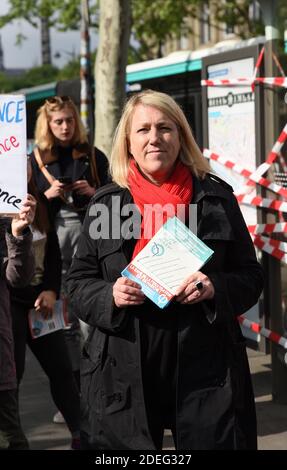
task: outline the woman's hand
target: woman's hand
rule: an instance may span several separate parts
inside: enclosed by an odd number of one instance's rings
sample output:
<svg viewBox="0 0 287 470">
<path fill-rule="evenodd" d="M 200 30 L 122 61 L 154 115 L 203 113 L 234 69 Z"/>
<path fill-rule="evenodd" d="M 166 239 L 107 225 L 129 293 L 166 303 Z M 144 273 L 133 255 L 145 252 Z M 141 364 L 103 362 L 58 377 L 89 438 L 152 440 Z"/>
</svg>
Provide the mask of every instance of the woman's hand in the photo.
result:
<svg viewBox="0 0 287 470">
<path fill-rule="evenodd" d="M 91 197 L 96 193 L 96 189 L 89 184 L 87 180 L 79 180 L 75 182 L 74 182 L 72 186 L 72 189 L 78 194 L 86 196 Z"/>
<path fill-rule="evenodd" d="M 187 278 L 183 283 L 177 290 L 177 294 L 176 301 L 182 304 L 194 304 L 200 302 L 204 300 L 208 300 L 213 298 L 215 292 L 213 284 L 207 276 L 201 272 L 196 272 Z M 198 286 L 195 285 L 199 282 Z"/>
<path fill-rule="evenodd" d="M 141 286 L 133 281 L 125 277 L 118 278 L 113 287 L 113 292 L 114 302 L 117 307 L 121 308 L 132 305 L 140 305 L 144 303 L 145 297 L 141 289 Z"/>
<path fill-rule="evenodd" d="M 44 318 L 49 318 L 52 316 L 56 299 L 56 294 L 54 291 L 48 290 L 46 291 L 42 291 L 37 298 L 34 304 L 35 310 L 37 311 L 41 311 L 43 314 Z"/>
<path fill-rule="evenodd" d="M 64 194 L 65 187 L 66 185 L 65 184 L 60 182 L 59 180 L 55 179 L 49 189 L 47 189 L 44 193 L 46 197 L 48 200 L 60 197 Z"/>
<path fill-rule="evenodd" d="M 36 207 L 37 203 L 35 199 L 32 195 L 28 194 L 22 203 L 22 207 L 19 214 L 12 219 L 11 226 L 11 230 L 14 237 L 21 236 L 23 231 L 33 222 L 35 215 Z"/>
</svg>

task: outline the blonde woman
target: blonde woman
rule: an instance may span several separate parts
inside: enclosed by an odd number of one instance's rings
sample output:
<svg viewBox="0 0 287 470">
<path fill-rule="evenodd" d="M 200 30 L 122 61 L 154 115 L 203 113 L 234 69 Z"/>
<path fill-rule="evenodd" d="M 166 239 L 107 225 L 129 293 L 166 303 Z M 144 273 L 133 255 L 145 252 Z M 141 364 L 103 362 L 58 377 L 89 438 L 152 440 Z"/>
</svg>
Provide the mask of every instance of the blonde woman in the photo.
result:
<svg viewBox="0 0 287 470">
<path fill-rule="evenodd" d="M 39 192 L 43 194 L 48 204 L 52 222 L 55 226 L 59 240 L 62 258 L 62 294 L 66 296 L 65 278 L 75 251 L 83 220 L 88 203 L 99 187 L 107 182 L 108 161 L 105 156 L 100 150 L 89 145 L 87 135 L 79 116 L 77 108 L 69 96 L 56 96 L 46 100 L 38 111 L 35 132 L 35 139 L 36 147 L 31 157 L 34 179 Z M 65 332 L 74 371 L 78 383 L 79 383 L 80 349 L 81 334 L 78 320 L 75 316 L 73 310 L 68 306 L 69 321 L 71 326 Z M 56 422 L 62 419 L 58 414 L 55 418 Z"/>
<path fill-rule="evenodd" d="M 182 111 L 173 99 L 165 94 L 153 91 L 145 91 L 132 97 L 126 105 L 114 139 L 110 169 L 114 184 L 102 189 L 94 199 L 87 213 L 77 249 L 68 278 L 68 289 L 73 303 L 79 306 L 78 315 L 92 327 L 84 353 L 82 368 L 82 396 L 86 409 L 86 438 L 91 448 L 116 450 L 162 449 L 164 429 L 171 429 L 177 450 L 236 449 L 255 449 L 257 437 L 254 399 L 244 342 L 236 316 L 243 313 L 256 303 L 263 287 L 262 269 L 257 260 L 252 242 L 231 187 L 218 178 L 210 175 L 208 164 L 201 154 Z M 178 289 L 176 298 L 163 310 L 144 296 L 139 284 L 121 275 L 122 271 L 156 233 L 155 214 L 160 214 L 163 223 L 170 215 L 166 208 L 173 208 L 173 214 L 184 216 L 187 225 L 190 208 L 197 211 L 197 234 L 215 253 L 200 271 L 190 274 Z M 103 207 L 109 232 L 98 233 L 94 228 L 100 226 Z M 127 217 L 132 209 L 132 204 L 136 205 L 139 216 L 130 220 L 127 227 Z M 151 209 L 156 203 L 157 209 L 155 213 Z M 118 222 L 121 231 L 115 229 Z"/>
</svg>

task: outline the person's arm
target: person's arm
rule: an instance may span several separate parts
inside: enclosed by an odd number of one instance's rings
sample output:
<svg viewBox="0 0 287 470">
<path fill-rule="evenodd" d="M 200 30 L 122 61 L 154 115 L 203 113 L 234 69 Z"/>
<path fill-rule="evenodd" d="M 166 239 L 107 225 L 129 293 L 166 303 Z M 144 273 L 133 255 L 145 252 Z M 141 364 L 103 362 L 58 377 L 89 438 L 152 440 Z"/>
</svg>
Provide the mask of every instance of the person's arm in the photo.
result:
<svg viewBox="0 0 287 470">
<path fill-rule="evenodd" d="M 61 286 L 61 279 L 62 261 L 58 238 L 55 230 L 50 230 L 47 234 L 47 238 L 45 252 L 44 262 L 43 285 L 43 289 L 55 292 L 57 298 L 59 297 Z"/>
<path fill-rule="evenodd" d="M 42 312 L 45 316 L 49 317 L 52 315 L 57 298 L 59 297 L 61 285 L 61 274 L 62 262 L 60 249 L 57 235 L 55 230 L 50 230 L 47 234 L 46 246 L 45 246 L 44 269 L 42 284 L 42 290 L 38 296 L 34 304 L 35 309 Z"/>
<path fill-rule="evenodd" d="M 22 207 L 19 214 L 12 219 L 11 224 L 6 233 L 7 256 L 6 275 L 7 282 L 12 287 L 23 287 L 29 284 L 34 274 L 34 256 L 32 248 L 32 235 L 29 229 L 29 225 L 33 222 L 36 208 L 36 201 L 34 197 L 28 194 L 22 203 Z"/>
</svg>

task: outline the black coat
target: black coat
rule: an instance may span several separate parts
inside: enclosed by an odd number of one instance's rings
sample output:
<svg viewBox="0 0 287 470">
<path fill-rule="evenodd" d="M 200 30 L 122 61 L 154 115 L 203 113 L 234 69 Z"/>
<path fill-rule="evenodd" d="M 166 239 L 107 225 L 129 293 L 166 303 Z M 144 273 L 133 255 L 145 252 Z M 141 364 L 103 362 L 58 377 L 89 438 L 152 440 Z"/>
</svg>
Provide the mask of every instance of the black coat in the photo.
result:
<svg viewBox="0 0 287 470">
<path fill-rule="evenodd" d="M 10 288 L 11 301 L 27 305 L 31 309 L 34 305 L 34 303 L 38 296 L 43 291 L 50 290 L 56 293 L 58 299 L 60 295 L 61 283 L 61 277 L 62 261 L 58 238 L 54 229 L 50 229 L 46 235 L 47 237 L 44 256 L 43 276 L 41 284 L 36 285 L 29 285 L 23 288 Z"/>
<path fill-rule="evenodd" d="M 240 210 L 229 186 L 208 175 L 202 182 L 194 178 L 194 191 L 192 203 L 197 204 L 198 216 L 198 236 L 214 250 L 214 255 L 202 270 L 210 277 L 215 289 L 214 300 L 189 306 L 172 303 L 164 311 L 173 309 L 178 318 L 178 350 L 176 419 L 177 425 L 176 449 L 255 449 L 257 441 L 254 399 L 244 341 L 236 316 L 245 312 L 257 302 L 263 286 L 262 270 L 256 259 L 253 245 Z M 119 216 L 122 205 L 133 202 L 129 191 L 109 184 L 95 196 L 87 212 L 83 232 L 79 240 L 78 249 L 69 274 L 68 287 L 72 300 L 77 306 L 78 316 L 93 327 L 85 347 L 82 368 L 82 394 L 89 407 L 91 441 L 96 449 L 155 449 L 148 428 L 143 393 L 140 353 L 140 318 L 146 311 L 158 313 L 159 309 L 148 300 L 141 306 L 119 309 L 114 306 L 112 292 L 113 284 L 130 260 L 135 242 L 109 237 L 96 240 L 94 236 L 95 224 L 98 224 L 96 203 L 103 204 L 109 208 L 109 229 L 111 234 L 111 214 L 120 221 L 121 227 L 127 217 Z M 112 199 L 115 195 L 120 197 L 120 207 L 111 209 Z M 106 226 L 108 222 L 107 218 L 102 218 L 102 224 Z"/>
<path fill-rule="evenodd" d="M 56 147 L 49 151 L 41 152 L 41 157 L 45 166 L 51 175 L 57 179 L 60 177 L 71 177 L 72 183 L 84 179 L 88 181 L 91 186 L 102 186 L 108 182 L 108 161 L 104 153 L 97 148 L 94 149 L 93 157 L 90 153 L 90 146 L 83 144 L 72 148 L 64 148 Z M 35 153 L 31 153 L 31 160 L 33 171 L 33 175 L 38 191 L 42 194 L 51 186 L 39 167 L 34 154 Z M 86 196 L 80 195 L 73 191 L 72 196 L 75 209 L 84 212 L 90 199 Z M 49 207 L 51 219 L 54 220 L 55 216 L 63 204 L 62 198 L 55 198 L 49 201 Z M 62 171 L 60 162 L 61 158 L 61 153 L 66 154 L 70 154 L 70 164 L 66 166 L 65 171 Z M 96 165 L 99 179 L 99 185 L 93 178 L 91 168 L 91 158 L 95 158 Z"/>
</svg>

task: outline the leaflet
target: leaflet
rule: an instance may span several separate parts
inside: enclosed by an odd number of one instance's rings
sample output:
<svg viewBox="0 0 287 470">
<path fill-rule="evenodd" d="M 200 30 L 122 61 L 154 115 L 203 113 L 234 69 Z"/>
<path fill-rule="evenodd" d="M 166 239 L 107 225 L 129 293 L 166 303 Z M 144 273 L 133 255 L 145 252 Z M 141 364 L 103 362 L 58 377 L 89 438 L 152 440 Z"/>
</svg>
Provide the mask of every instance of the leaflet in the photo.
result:
<svg viewBox="0 0 287 470">
<path fill-rule="evenodd" d="M 168 220 L 142 250 L 122 272 L 122 275 L 131 279 L 140 284 L 145 295 L 161 308 L 165 308 L 175 295 L 177 289 L 187 277 L 199 270 L 209 260 L 213 253 L 213 251 L 185 226 L 176 216 Z"/>
<path fill-rule="evenodd" d="M 47 318 L 44 317 L 42 312 L 32 309 L 29 311 L 28 318 L 31 335 L 33 339 L 52 333 L 58 330 L 63 329 L 68 325 L 68 323 L 65 305 L 65 300 L 60 299 L 56 301 L 53 313 L 51 317 Z"/>
</svg>

